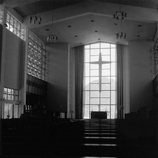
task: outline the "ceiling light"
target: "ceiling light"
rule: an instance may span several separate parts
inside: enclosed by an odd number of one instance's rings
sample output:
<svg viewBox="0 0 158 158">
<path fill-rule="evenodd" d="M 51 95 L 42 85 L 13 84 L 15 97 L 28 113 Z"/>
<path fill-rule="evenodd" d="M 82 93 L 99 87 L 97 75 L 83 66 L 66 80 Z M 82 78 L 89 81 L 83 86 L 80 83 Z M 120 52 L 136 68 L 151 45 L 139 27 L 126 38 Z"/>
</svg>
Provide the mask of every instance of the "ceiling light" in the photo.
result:
<svg viewBox="0 0 158 158">
<path fill-rule="evenodd" d="M 142 27 L 141 23 L 139 26 L 138 24 L 138 27 Z"/>
<path fill-rule="evenodd" d="M 42 18 L 36 15 L 33 15 L 29 17 L 29 21 L 27 21 L 31 24 L 41 24 L 42 20 Z M 35 14 L 36 12 L 36 5 L 35 6 Z M 35 0 L 35 4 L 36 2 L 36 0 Z"/>
<path fill-rule="evenodd" d="M 47 37 L 47 41 L 50 42 L 54 42 L 54 43 L 58 41 L 58 37 L 55 35 L 50 35 L 48 36 Z"/>
<path fill-rule="evenodd" d="M 115 12 L 113 16 L 114 19 L 115 17 L 115 19 L 120 21 L 121 29 L 121 31 L 116 34 L 116 38 L 119 39 L 126 39 L 126 35 L 127 37 L 126 33 L 123 32 L 122 29 L 123 31 L 122 26 L 122 21 L 127 17 L 127 13 L 121 10 L 121 3 L 120 5 L 120 10 Z M 117 25 L 117 23 L 113 23 L 116 25 Z"/>
<path fill-rule="evenodd" d="M 122 32 L 120 32 L 116 34 L 116 38 L 119 39 L 126 39 L 126 35 L 127 37 L 126 33 Z"/>
<path fill-rule="evenodd" d="M 123 11 L 116 11 L 113 16 L 114 19 L 119 20 L 123 20 L 127 17 L 127 13 Z"/>
<path fill-rule="evenodd" d="M 49 42 L 53 42 L 54 43 L 58 41 L 58 37 L 55 35 L 51 34 L 47 36 L 47 41 Z M 52 29 L 53 27 L 53 9 L 52 11 Z M 52 4 L 52 9 L 53 7 L 53 3 Z M 54 1 L 50 1 L 52 2 Z"/>
<path fill-rule="evenodd" d="M 35 24 L 41 24 L 42 20 L 42 18 L 35 15 L 34 16 L 30 16 L 29 19 L 29 23 L 32 24 L 30 23 Z"/>
</svg>

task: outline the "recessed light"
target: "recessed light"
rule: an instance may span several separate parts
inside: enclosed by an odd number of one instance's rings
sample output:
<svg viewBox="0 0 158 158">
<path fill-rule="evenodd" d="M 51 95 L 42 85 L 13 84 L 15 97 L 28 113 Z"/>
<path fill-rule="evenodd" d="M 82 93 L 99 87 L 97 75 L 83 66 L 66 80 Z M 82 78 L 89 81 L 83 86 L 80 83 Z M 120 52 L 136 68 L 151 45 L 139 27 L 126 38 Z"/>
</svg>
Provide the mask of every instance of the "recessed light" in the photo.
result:
<svg viewBox="0 0 158 158">
<path fill-rule="evenodd" d="M 73 26 L 69 25 L 68 25 L 69 28 Z"/>
<path fill-rule="evenodd" d="M 75 35 L 75 37 L 78 37 L 78 35 Z"/>
<path fill-rule="evenodd" d="M 114 25 L 117 25 L 117 23 L 114 23 Z"/>
<path fill-rule="evenodd" d="M 94 22 L 94 20 L 91 20 L 91 22 Z"/>
<path fill-rule="evenodd" d="M 98 32 L 96 29 L 95 32 Z"/>
<path fill-rule="evenodd" d="M 44 30 L 49 31 L 48 27 L 47 29 Z"/>
<path fill-rule="evenodd" d="M 97 39 L 100 40 L 100 38 Z"/>
<path fill-rule="evenodd" d="M 139 26 L 138 24 L 138 27 L 142 27 L 141 23 Z"/>
</svg>

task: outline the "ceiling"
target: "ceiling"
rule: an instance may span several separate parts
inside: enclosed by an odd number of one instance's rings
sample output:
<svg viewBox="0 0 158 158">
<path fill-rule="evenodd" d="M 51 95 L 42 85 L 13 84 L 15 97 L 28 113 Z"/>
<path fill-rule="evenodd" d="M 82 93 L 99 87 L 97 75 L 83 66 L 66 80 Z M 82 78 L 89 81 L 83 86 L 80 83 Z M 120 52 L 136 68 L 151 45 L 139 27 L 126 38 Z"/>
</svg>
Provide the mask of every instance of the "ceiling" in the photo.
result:
<svg viewBox="0 0 158 158">
<path fill-rule="evenodd" d="M 128 42 L 134 40 L 153 40 L 157 30 L 158 12 L 158 0 L 1 0 L 1 4 L 6 7 L 15 11 L 22 16 L 24 24 L 46 43 L 49 44 L 51 43 L 47 41 L 47 35 L 55 35 L 58 37 L 58 41 L 55 43 L 69 43 L 71 47 L 77 46 L 79 45 L 93 43 L 99 41 L 124 44 L 128 46 Z M 113 18 L 114 13 L 119 10 L 127 12 L 127 17 L 122 22 Z M 42 18 L 42 24 L 32 24 L 28 23 L 29 16 L 34 14 Z M 125 32 L 127 35 L 126 39 L 117 39 L 115 35 L 119 32 Z"/>
</svg>

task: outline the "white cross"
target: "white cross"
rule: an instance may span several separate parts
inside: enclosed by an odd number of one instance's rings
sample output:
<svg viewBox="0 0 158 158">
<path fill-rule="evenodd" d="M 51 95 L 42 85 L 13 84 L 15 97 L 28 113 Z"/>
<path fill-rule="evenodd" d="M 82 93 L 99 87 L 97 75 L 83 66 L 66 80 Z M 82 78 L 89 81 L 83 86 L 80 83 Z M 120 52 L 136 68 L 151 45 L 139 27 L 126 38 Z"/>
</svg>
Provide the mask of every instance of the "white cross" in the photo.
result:
<svg viewBox="0 0 158 158">
<path fill-rule="evenodd" d="M 102 81 L 101 83 L 102 79 L 102 64 L 108 64 L 112 62 L 108 61 L 102 61 L 102 56 L 100 51 L 99 56 L 99 61 L 94 62 L 90 62 L 90 64 L 98 64 L 99 66 L 99 91 L 101 94 L 101 85 Z"/>
</svg>

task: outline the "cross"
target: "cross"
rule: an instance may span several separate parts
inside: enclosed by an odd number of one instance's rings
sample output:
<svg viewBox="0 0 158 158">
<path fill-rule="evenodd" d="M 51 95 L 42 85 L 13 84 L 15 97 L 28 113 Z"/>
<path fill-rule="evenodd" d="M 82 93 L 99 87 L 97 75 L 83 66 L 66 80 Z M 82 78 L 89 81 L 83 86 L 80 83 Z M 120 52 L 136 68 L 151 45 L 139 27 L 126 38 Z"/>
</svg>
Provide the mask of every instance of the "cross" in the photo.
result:
<svg viewBox="0 0 158 158">
<path fill-rule="evenodd" d="M 99 66 L 99 91 L 101 94 L 101 85 L 102 81 L 101 83 L 102 79 L 102 64 L 108 64 L 112 62 L 108 61 L 102 61 L 102 56 L 100 51 L 99 56 L 99 61 L 94 62 L 90 62 L 90 64 L 98 64 Z"/>
</svg>

